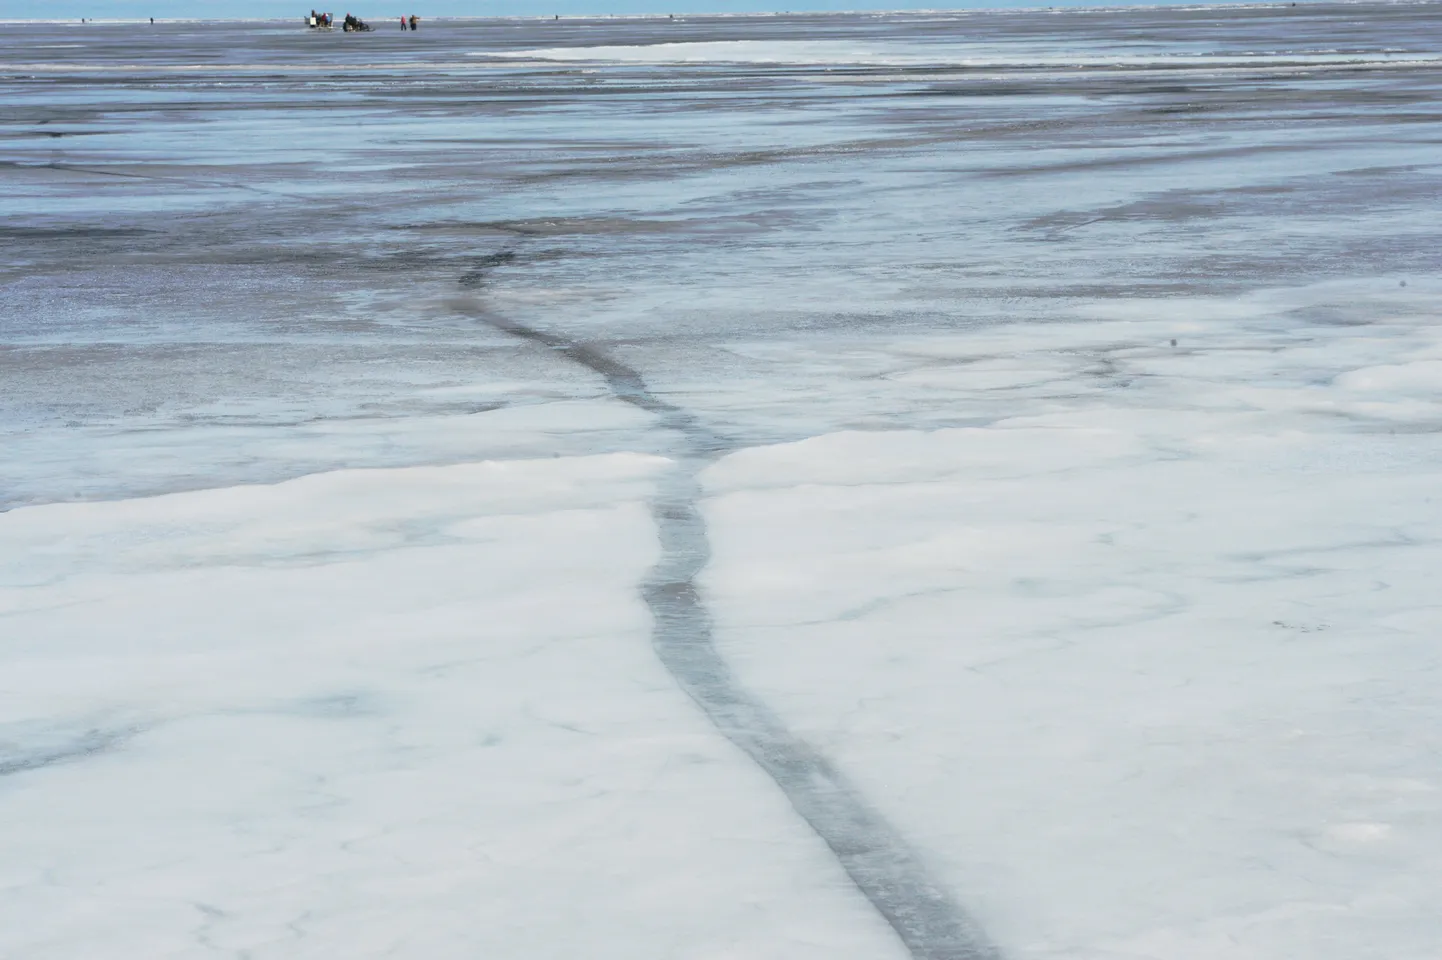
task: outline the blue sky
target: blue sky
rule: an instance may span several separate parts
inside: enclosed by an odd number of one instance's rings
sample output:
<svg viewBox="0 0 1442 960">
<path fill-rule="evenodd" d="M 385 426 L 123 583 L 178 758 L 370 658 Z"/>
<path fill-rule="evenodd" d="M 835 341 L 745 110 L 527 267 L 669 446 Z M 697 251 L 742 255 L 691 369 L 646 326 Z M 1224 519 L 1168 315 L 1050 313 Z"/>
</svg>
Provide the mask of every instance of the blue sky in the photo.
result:
<svg viewBox="0 0 1442 960">
<path fill-rule="evenodd" d="M 695 0 L 346 0 L 347 8 L 361 16 L 376 17 L 392 15 L 403 7 L 424 16 L 481 16 L 617 14 L 626 13 L 744 12 L 785 10 L 928 9 L 948 7 L 1056 6 L 1077 4 L 1077 0 L 980 0 L 970 3 L 942 0 L 909 3 L 900 0 Z M 53 18 L 240 17 L 268 18 L 305 15 L 313 5 L 340 11 L 340 0 L 329 0 L 328 6 L 315 0 L 99 0 L 0 0 L 0 18 Z M 1125 0 L 1108 0 L 1107 5 L 1118 5 Z"/>
</svg>

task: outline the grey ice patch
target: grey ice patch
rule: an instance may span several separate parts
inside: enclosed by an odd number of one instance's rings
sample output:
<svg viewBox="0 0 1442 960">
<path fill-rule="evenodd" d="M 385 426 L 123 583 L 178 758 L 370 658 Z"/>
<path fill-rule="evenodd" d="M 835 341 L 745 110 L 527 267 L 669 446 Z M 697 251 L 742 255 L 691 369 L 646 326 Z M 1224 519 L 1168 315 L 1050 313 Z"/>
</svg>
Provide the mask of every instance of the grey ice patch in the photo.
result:
<svg viewBox="0 0 1442 960">
<path fill-rule="evenodd" d="M 463 288 L 472 289 L 477 289 L 485 286 L 490 272 L 497 267 L 505 265 L 516 259 L 516 252 L 507 249 L 478 258 L 473 269 L 460 277 L 459 282 Z"/>
</svg>

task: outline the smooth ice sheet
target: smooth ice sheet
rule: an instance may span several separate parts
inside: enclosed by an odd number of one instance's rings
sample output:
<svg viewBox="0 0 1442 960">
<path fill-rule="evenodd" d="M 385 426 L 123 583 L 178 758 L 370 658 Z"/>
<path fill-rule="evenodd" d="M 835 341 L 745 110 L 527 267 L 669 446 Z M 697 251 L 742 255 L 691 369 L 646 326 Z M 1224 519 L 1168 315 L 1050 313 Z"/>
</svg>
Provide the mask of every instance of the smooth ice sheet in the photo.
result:
<svg viewBox="0 0 1442 960">
<path fill-rule="evenodd" d="M 29 958 L 198 956 L 217 951 L 257 957 L 414 956 L 418 957 L 897 957 L 885 928 L 852 891 L 827 853 L 751 765 L 715 736 L 650 655 L 647 618 L 633 588 L 655 557 L 655 538 L 641 500 L 664 460 L 623 455 L 316 475 L 282 484 L 178 494 L 153 499 L 22 508 L 0 516 L 6 655 L 0 701 L 0 822 L 24 828 L 0 831 L 0 954 Z"/>
<path fill-rule="evenodd" d="M 1129 402 L 1055 390 L 1067 354 L 1088 352 L 1082 325 L 1066 347 L 1018 332 L 1005 346 L 987 334 L 929 345 L 925 384 L 982 403 L 997 393 L 1039 411 L 974 428 L 833 434 L 729 455 L 706 472 L 714 561 L 703 580 L 728 660 L 799 732 L 856 774 L 884 811 L 920 841 L 1014 957 L 1425 957 L 1441 932 L 1429 889 L 1442 864 L 1435 630 L 1442 624 L 1432 573 L 1442 562 L 1437 434 L 1407 429 L 1418 418 L 1437 423 L 1442 393 L 1428 375 L 1440 346 L 1430 316 L 1361 338 L 1302 336 L 1266 353 L 1266 379 L 1256 377 L 1257 358 L 1218 344 L 1128 349 L 1106 323 L 1089 330 L 1116 377 L 1130 379 Z M 1314 379 L 1304 386 L 1279 382 L 1305 369 Z"/>
</svg>

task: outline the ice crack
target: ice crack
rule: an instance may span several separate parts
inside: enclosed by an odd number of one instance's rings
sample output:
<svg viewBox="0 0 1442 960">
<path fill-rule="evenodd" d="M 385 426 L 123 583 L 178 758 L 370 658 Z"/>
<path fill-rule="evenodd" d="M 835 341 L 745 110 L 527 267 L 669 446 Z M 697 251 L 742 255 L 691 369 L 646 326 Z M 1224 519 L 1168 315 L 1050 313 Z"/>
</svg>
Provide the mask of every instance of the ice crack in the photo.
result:
<svg viewBox="0 0 1442 960">
<path fill-rule="evenodd" d="M 854 884 L 887 921 L 915 960 L 999 960 L 1000 954 L 969 914 L 956 902 L 898 831 L 873 809 L 828 758 L 792 733 L 769 707 L 743 688 L 715 646 L 710 614 L 694 582 L 710 559 L 710 547 L 701 510 L 700 470 L 733 445 L 704 427 L 692 414 L 652 393 L 640 373 L 591 344 L 522 324 L 479 308 L 467 312 L 503 332 L 551 349 L 601 376 L 616 398 L 656 415 L 662 428 L 678 434 L 676 466 L 664 479 L 651 505 L 662 554 L 641 589 L 653 619 L 652 642 L 659 660 L 718 730 L 771 777 L 800 816 L 829 847 Z"/>
<path fill-rule="evenodd" d="M 86 759 L 107 752 L 120 746 L 138 731 L 134 729 L 106 731 L 92 729 L 70 742 L 48 748 L 24 752 L 8 753 L 4 743 L 0 743 L 0 777 L 38 770 L 64 763 Z"/>
</svg>

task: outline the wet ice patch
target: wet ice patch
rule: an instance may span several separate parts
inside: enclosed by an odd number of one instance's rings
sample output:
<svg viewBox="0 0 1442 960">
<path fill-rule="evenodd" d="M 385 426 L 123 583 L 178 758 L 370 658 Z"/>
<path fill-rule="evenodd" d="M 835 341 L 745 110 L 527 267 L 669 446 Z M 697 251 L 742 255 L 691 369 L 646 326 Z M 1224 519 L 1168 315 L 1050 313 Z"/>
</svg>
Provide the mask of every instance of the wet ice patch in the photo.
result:
<svg viewBox="0 0 1442 960">
<path fill-rule="evenodd" d="M 784 64 L 870 63 L 913 63 L 916 57 L 907 55 L 906 48 L 828 41 L 727 40 L 665 43 L 538 48 L 524 51 L 478 52 L 474 56 L 516 59 L 652 64 L 715 63 Z"/>
</svg>

